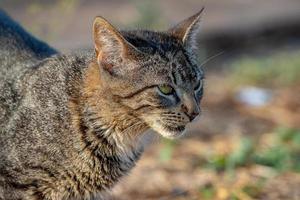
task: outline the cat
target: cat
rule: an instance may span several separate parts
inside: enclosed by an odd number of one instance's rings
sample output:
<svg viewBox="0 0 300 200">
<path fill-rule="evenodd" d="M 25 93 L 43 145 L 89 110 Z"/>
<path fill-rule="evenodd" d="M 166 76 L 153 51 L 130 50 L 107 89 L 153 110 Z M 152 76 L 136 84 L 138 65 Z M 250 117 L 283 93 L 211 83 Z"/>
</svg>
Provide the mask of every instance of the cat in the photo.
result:
<svg viewBox="0 0 300 200">
<path fill-rule="evenodd" d="M 65 55 L 60 53 L 46 44 L 34 38 L 2 11 L 0 11 L 0 200 L 43 200 L 94 199 L 99 198 L 116 184 L 120 178 L 129 173 L 143 152 L 145 131 L 152 129 L 166 138 L 175 138 L 184 134 L 185 126 L 201 113 L 200 104 L 203 94 L 203 86 L 204 72 L 197 63 L 197 45 L 196 40 L 199 29 L 202 10 L 166 31 L 159 32 L 143 30 L 120 31 L 102 17 L 95 17 L 93 25 L 94 50 Z"/>
</svg>

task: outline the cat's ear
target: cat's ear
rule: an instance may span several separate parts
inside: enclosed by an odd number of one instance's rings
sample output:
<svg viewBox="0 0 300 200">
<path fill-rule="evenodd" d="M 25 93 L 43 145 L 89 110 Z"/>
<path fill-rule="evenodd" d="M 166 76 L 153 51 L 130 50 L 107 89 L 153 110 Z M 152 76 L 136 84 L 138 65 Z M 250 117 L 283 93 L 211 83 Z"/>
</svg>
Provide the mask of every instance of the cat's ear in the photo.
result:
<svg viewBox="0 0 300 200">
<path fill-rule="evenodd" d="M 168 30 L 168 33 L 180 40 L 187 48 L 196 48 L 197 42 L 196 43 L 197 36 L 199 32 L 200 28 L 200 21 L 204 8 L 204 6 L 201 10 L 192 16 L 184 20 L 178 24 Z"/>
<path fill-rule="evenodd" d="M 114 66 L 119 66 L 124 60 L 129 59 L 135 59 L 140 52 L 124 38 L 118 30 L 111 25 L 108 21 L 101 17 L 96 17 L 93 24 L 93 36 L 96 55 L 98 63 L 102 66 L 107 70 L 111 72 L 114 71 Z"/>
</svg>

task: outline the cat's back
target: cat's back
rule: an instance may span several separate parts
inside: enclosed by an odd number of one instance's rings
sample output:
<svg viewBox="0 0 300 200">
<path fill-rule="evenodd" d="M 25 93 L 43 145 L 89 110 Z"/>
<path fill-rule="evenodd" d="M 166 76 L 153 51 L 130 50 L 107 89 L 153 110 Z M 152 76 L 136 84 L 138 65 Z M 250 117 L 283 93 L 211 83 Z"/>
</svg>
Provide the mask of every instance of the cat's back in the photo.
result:
<svg viewBox="0 0 300 200">
<path fill-rule="evenodd" d="M 16 22 L 7 15 L 4 11 L 0 9 L 0 63 L 1 65 L 0 70 L 3 71 L 4 69 L 11 68 L 18 65 L 25 65 L 50 56 L 57 53 L 53 48 L 49 47 L 46 43 L 42 42 L 35 38 L 27 32 Z"/>
<path fill-rule="evenodd" d="M 0 128 L 2 123 L 5 123 L 5 119 L 9 116 L 16 105 L 18 101 L 20 93 L 16 87 L 16 82 L 22 75 L 28 69 L 35 65 L 43 59 L 51 56 L 57 53 L 57 52 L 46 44 L 38 40 L 32 36 L 27 32 L 17 23 L 8 16 L 5 12 L 0 9 L 0 94 L 1 92 L 0 101 Z"/>
</svg>

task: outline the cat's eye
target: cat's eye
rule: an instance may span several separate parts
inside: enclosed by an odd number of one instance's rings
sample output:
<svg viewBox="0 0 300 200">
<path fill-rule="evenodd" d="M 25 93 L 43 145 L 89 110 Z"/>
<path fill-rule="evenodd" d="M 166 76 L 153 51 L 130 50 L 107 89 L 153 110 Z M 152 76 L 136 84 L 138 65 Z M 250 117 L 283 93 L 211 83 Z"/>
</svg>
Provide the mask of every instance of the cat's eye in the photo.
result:
<svg viewBox="0 0 300 200">
<path fill-rule="evenodd" d="M 159 85 L 158 88 L 160 92 L 166 95 L 170 95 L 174 93 L 174 91 L 173 87 L 172 87 L 168 85 Z"/>
<path fill-rule="evenodd" d="M 203 80 L 199 80 L 194 88 L 195 91 L 200 90 L 198 89 L 202 88 L 203 84 Z"/>
</svg>

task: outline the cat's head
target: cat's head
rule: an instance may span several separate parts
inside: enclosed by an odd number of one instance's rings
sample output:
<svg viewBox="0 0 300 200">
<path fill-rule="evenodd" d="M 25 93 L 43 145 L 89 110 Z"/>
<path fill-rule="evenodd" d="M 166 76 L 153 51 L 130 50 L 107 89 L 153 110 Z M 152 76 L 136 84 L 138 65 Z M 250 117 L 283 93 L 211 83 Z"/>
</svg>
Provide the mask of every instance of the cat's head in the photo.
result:
<svg viewBox="0 0 300 200">
<path fill-rule="evenodd" d="M 94 22 L 93 29 L 96 58 L 104 84 L 107 90 L 114 97 L 110 99 L 116 105 L 121 107 L 126 110 L 130 116 L 134 116 L 144 122 L 150 127 L 162 135 L 169 138 L 173 138 L 181 135 L 187 124 L 200 114 L 200 101 L 203 95 L 203 70 L 197 65 L 195 55 L 196 39 L 199 27 L 201 11 L 164 32 L 158 32 L 141 30 L 137 31 L 119 31 L 102 17 L 97 17 Z"/>
</svg>

